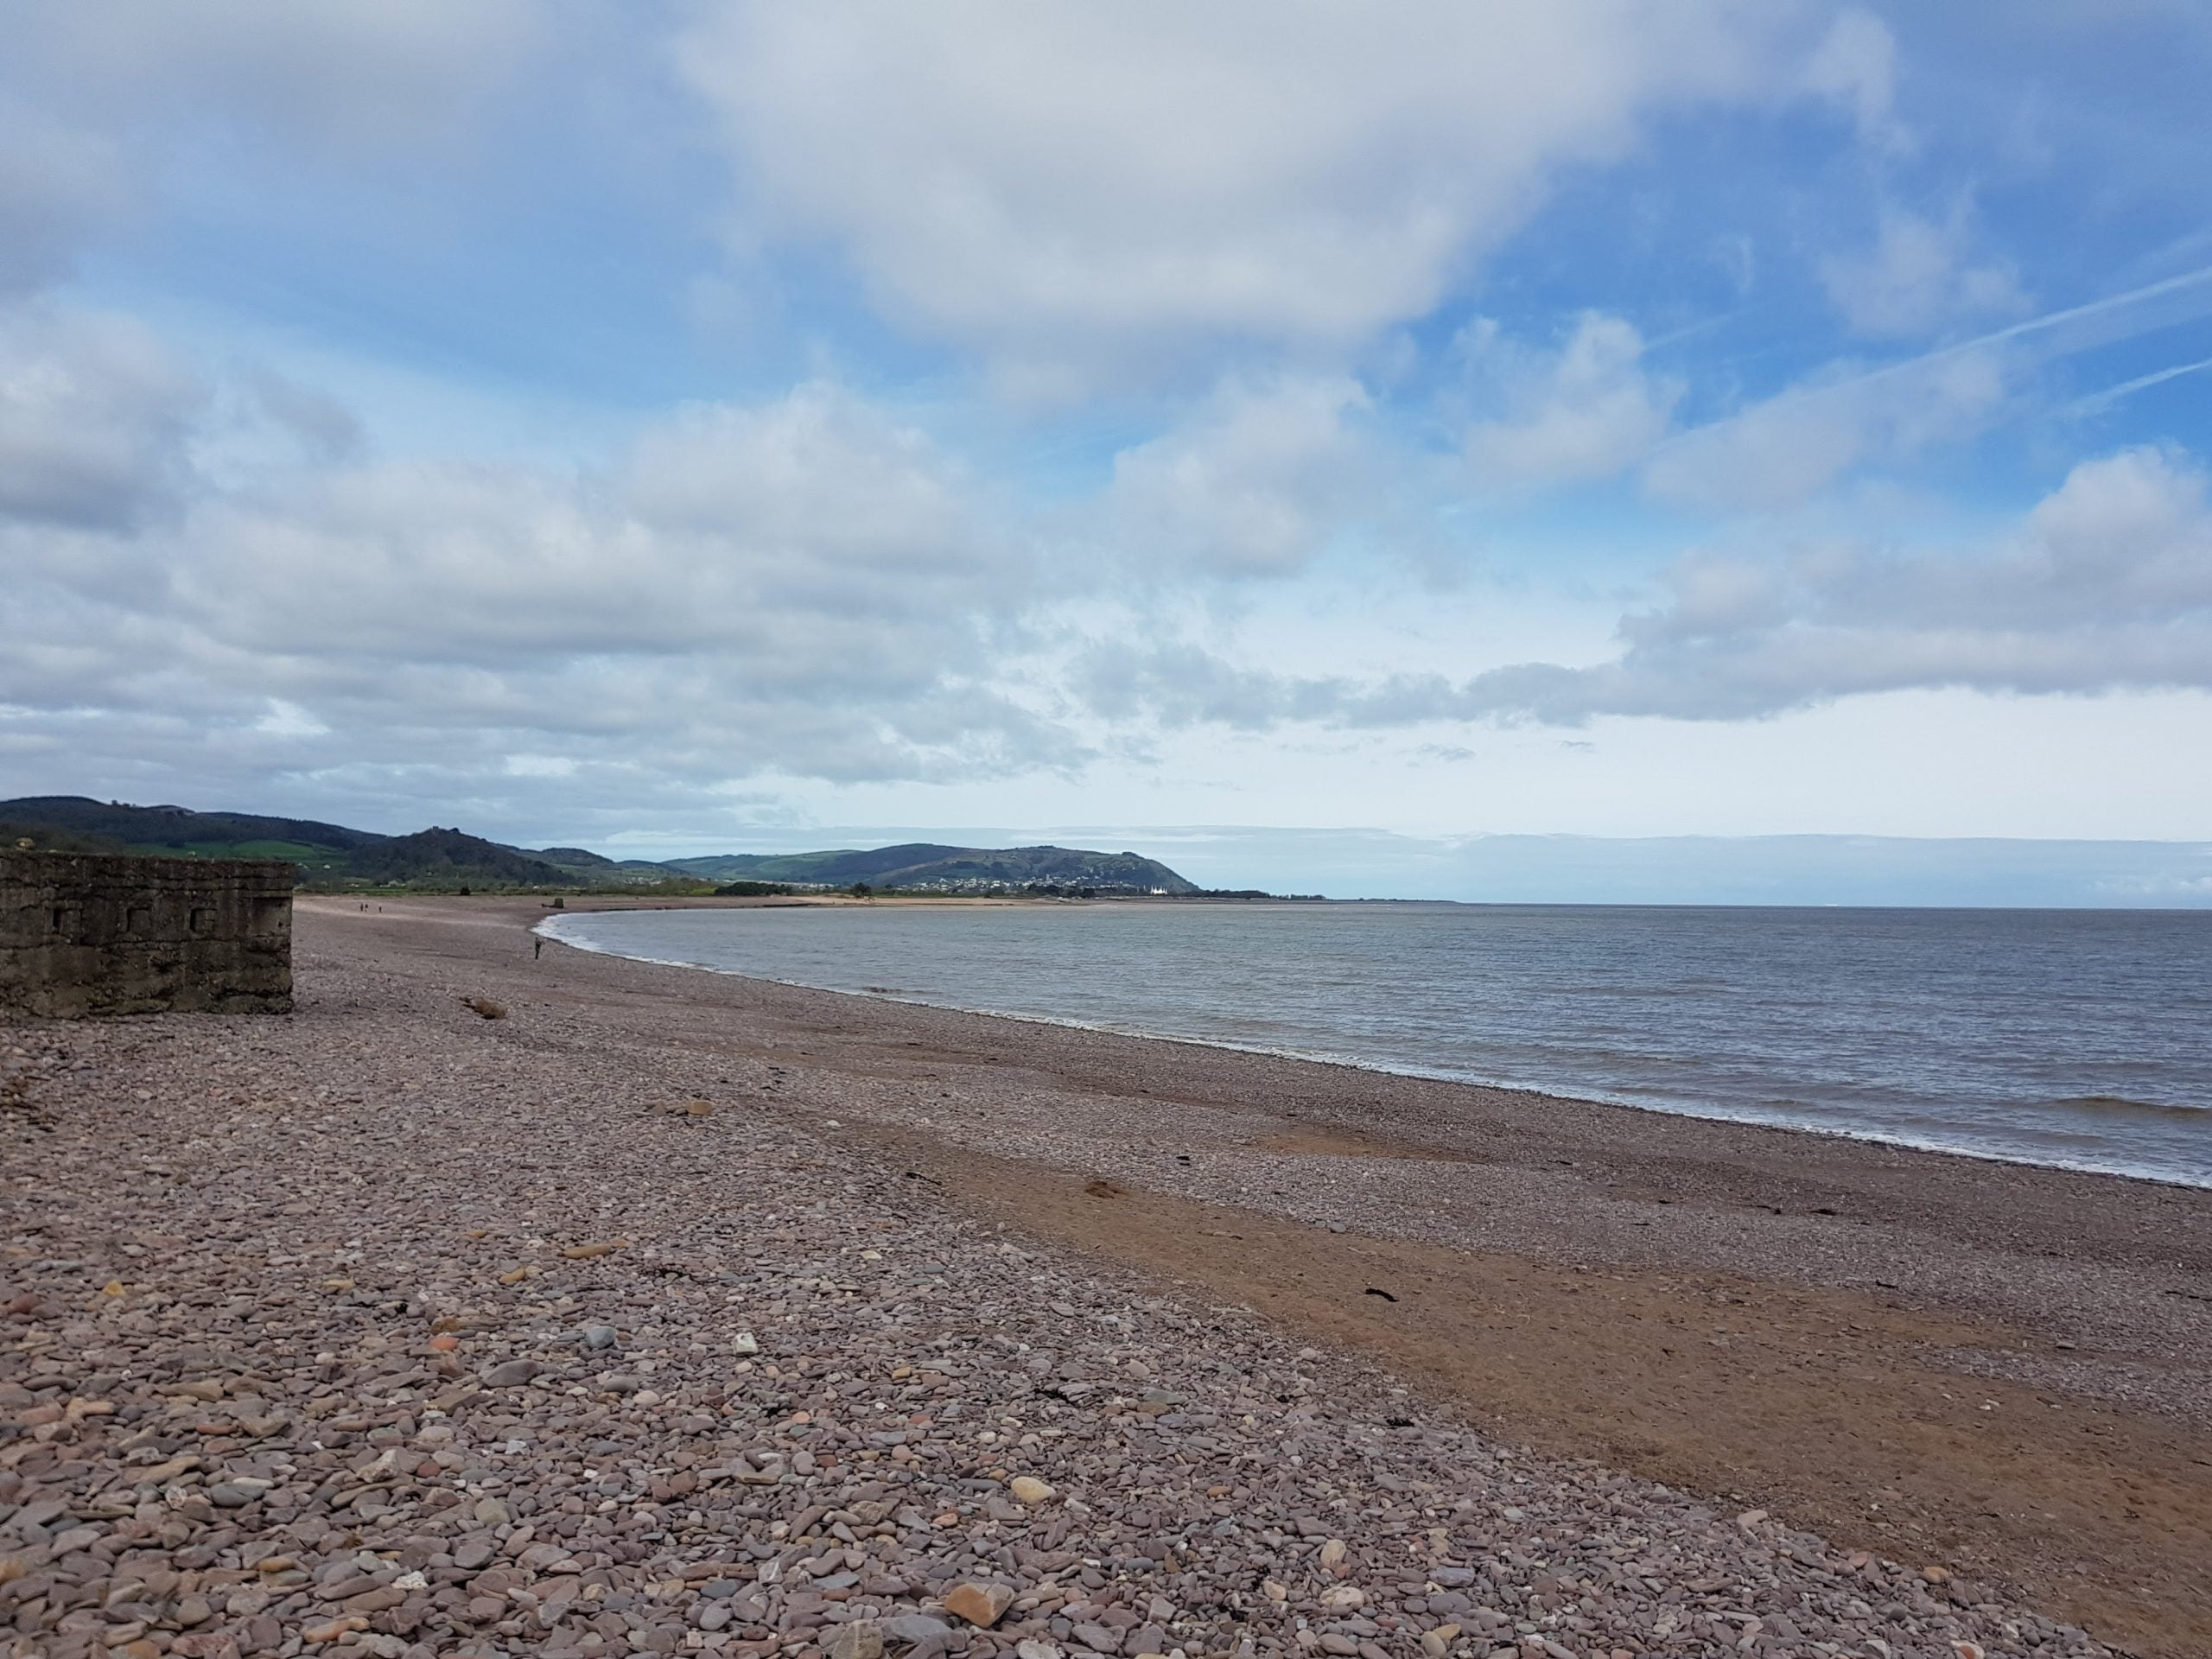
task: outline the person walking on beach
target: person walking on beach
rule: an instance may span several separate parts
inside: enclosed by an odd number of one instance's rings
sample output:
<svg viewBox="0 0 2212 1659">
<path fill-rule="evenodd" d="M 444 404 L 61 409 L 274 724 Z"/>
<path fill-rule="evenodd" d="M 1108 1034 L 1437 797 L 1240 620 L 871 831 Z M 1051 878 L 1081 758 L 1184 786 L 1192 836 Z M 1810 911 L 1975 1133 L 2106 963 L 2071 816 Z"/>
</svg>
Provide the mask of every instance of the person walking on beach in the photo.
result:
<svg viewBox="0 0 2212 1659">
<path fill-rule="evenodd" d="M 537 959 L 542 956 L 543 939 L 542 936 L 533 935 L 533 960 Z"/>
</svg>

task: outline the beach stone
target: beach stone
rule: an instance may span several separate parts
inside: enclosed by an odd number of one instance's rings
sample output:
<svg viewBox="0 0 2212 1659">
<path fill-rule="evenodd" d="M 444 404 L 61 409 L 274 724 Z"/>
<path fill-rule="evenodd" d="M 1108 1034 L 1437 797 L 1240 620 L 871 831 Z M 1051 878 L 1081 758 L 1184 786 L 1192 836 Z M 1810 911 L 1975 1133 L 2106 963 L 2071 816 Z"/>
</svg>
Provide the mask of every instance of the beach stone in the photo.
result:
<svg viewBox="0 0 2212 1659">
<path fill-rule="evenodd" d="M 1192 1192 L 1304 1222 L 1350 1202 L 1357 1160 L 1267 1152 L 1176 1092 L 1184 1058 L 1126 1042 L 1103 1090 L 1067 1092 L 1020 1028 L 912 1009 L 913 1051 L 802 993 L 731 978 L 727 1027 L 677 992 L 682 970 L 588 957 L 547 1020 L 545 983 L 501 976 L 498 926 L 439 929 L 435 951 L 323 924 L 303 935 L 302 1012 L 251 1031 L 168 1017 L 41 1035 L 0 1028 L 0 1109 L 26 1051 L 64 1044 L 84 1063 L 41 1071 L 35 1184 L 14 1187 L 0 1325 L 0 1654 L 215 1659 L 709 1652 L 734 1659 L 1408 1659 L 1828 1653 L 2110 1659 L 2091 1638 L 1986 1592 L 1744 1513 L 1500 1440 L 1349 1358 L 1287 1340 L 1261 1319 L 944 1205 L 898 1131 L 1145 1186 L 1167 1117 Z M 506 1023 L 450 1026 L 424 1011 L 481 988 L 515 1010 Z M 704 1119 L 652 1109 L 712 1091 L 725 1103 Z M 558 1241 L 607 1238 L 620 1226 L 623 1248 L 563 1258 Z M 998 1058 L 955 1063 L 989 1032 Z M 828 1109 L 862 1133 L 817 1135 Z M 1439 1164 L 1439 1181 L 1497 1174 Z"/>
<path fill-rule="evenodd" d="M 944 1610 L 978 1627 L 987 1628 L 995 1624 L 1014 1599 L 1014 1590 L 1003 1583 L 966 1580 L 943 1597 Z"/>
<path fill-rule="evenodd" d="M 941 1644 L 952 1634 L 952 1627 L 938 1618 L 921 1613 L 907 1613 L 881 1620 L 880 1628 L 887 1637 L 912 1646 L 931 1646 Z"/>
</svg>

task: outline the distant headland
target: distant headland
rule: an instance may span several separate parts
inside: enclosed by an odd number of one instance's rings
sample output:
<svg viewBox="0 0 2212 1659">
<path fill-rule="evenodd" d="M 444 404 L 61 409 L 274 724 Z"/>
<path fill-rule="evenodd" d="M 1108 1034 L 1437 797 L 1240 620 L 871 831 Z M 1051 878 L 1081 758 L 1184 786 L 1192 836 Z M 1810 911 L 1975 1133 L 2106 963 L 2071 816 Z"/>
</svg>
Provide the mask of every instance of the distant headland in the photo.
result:
<svg viewBox="0 0 2212 1659">
<path fill-rule="evenodd" d="M 519 848 L 439 826 L 395 836 L 317 821 L 51 796 L 0 800 L 0 842 L 60 851 L 126 853 L 168 856 L 281 859 L 298 866 L 301 887 L 312 890 L 394 889 L 421 892 L 617 892 L 639 895 L 830 892 L 967 896 L 1025 894 L 1051 897 L 1268 899 L 1260 890 L 1205 890 L 1163 863 L 1137 854 L 1040 846 L 986 849 L 927 843 L 769 855 L 729 854 L 666 861 L 616 860 L 577 847 Z"/>
</svg>

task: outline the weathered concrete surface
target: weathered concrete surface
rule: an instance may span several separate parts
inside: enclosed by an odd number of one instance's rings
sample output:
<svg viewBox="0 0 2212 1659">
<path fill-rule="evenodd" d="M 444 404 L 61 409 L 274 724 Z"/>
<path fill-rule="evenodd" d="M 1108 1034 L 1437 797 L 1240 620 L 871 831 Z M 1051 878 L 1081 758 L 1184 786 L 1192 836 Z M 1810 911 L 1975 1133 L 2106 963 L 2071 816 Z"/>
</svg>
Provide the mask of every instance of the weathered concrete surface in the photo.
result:
<svg viewBox="0 0 2212 1659">
<path fill-rule="evenodd" d="M 0 851 L 0 1017 L 74 1017 L 168 1011 L 231 1013 L 285 1012 L 291 1008 L 291 864 L 280 861 L 214 861 Z"/>
</svg>

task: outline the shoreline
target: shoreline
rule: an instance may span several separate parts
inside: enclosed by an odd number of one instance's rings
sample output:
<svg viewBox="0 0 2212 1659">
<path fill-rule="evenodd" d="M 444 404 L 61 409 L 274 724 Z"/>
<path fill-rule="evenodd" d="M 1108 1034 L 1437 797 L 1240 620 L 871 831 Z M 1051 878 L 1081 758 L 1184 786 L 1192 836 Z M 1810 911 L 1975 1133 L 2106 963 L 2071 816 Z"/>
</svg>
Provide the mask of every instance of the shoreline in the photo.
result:
<svg viewBox="0 0 2212 1659">
<path fill-rule="evenodd" d="M 2031 1158 L 1876 1131 L 1830 1128 L 1818 1123 L 1780 1122 L 1711 1109 L 1624 1099 L 1559 1085 L 1511 1083 L 1349 1056 L 1236 1043 L 1229 1040 L 1087 1021 L 1077 1018 L 936 1001 L 899 992 L 829 986 L 678 959 L 636 955 L 565 937 L 554 926 L 564 915 L 592 912 L 550 912 L 530 931 L 575 950 L 648 964 L 855 999 L 1065 1029 L 1135 1040 L 1162 1043 L 1549 1100 L 1577 1106 L 1645 1113 L 1794 1135 L 1815 1136 L 1916 1153 L 2212 1193 L 2212 1178 L 2199 1180 L 2088 1162 Z M 658 901 L 594 906 L 593 911 L 653 912 L 677 907 Z M 746 900 L 744 908 L 793 907 L 788 899 Z"/>
<path fill-rule="evenodd" d="M 162 1017 L 0 1035 L 53 1048 L 27 1097 L 53 1124 L 14 1141 L 7 1287 L 49 1299 L 0 1352 L 0 1383 L 56 1379 L 0 1456 L 78 1507 L 45 1526 L 107 1528 L 121 1567 L 157 1553 L 257 1655 L 361 1605 L 317 1653 L 734 1651 L 746 1659 L 831 1659 L 841 1622 L 875 1622 L 904 1658 L 1014 1659 L 1020 1639 L 1103 1656 L 1525 1659 L 1529 1637 L 1582 1658 L 1813 1651 L 2089 1656 L 2075 1624 L 2133 1652 L 2183 1659 L 2212 1648 L 2212 1196 L 2175 1188 L 995 1018 L 530 945 L 540 906 L 485 899 L 298 906 L 299 1012 L 257 1021 Z M 203 1466 L 120 1506 L 95 1497 L 149 1424 L 176 1437 Z M 1005 1582 L 1016 1601 L 989 1627 L 950 1613 L 959 1577 Z M 359 1575 L 334 1605 L 313 1588 L 342 1563 Z M 1007 1484 L 1027 1473 L 1061 1493 L 1033 1508 Z M 302 1564 L 254 1584 L 260 1549 Z M 95 1389 L 118 1418 L 62 1412 Z"/>
<path fill-rule="evenodd" d="M 776 1097 L 836 1119 L 982 1217 L 1259 1310 L 1311 1339 L 1364 1353 L 1515 1440 L 1698 1491 L 1780 1505 L 1857 1548 L 1943 1548 L 2156 1653 L 2212 1651 L 2212 1192 L 2020 1164 L 1016 1020 L 575 951 L 565 958 L 659 1042 L 696 1040 L 696 1021 L 742 1020 L 756 1061 L 787 1068 Z"/>
</svg>

